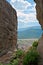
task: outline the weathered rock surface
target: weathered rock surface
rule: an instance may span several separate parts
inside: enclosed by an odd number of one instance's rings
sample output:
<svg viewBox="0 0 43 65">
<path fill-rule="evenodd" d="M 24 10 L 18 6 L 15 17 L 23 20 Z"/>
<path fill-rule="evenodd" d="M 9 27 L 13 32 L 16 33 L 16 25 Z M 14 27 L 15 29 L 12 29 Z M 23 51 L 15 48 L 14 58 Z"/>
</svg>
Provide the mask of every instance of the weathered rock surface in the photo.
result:
<svg viewBox="0 0 43 65">
<path fill-rule="evenodd" d="M 16 46 L 17 42 L 17 13 L 16 12 L 8 2 L 5 1 L 7 0 L 0 0 L 0 62 L 2 61 L 3 62 L 1 59 L 5 59 L 2 57 L 4 55 L 5 57 L 5 53 L 6 54 L 10 55 L 7 53 L 11 51 L 11 54 L 13 52 Z"/>
<path fill-rule="evenodd" d="M 40 24 L 43 30 L 43 0 L 34 0 L 36 3 L 36 7 L 37 19 L 38 19 Z"/>
<path fill-rule="evenodd" d="M 43 0 L 34 0 L 36 3 L 36 7 L 37 19 L 38 19 L 40 24 L 43 30 Z M 42 32 L 42 36 L 39 40 L 38 51 L 40 55 L 40 58 L 39 65 L 43 65 L 43 34 Z"/>
<path fill-rule="evenodd" d="M 39 65 L 43 65 L 43 33 L 42 36 L 39 40 L 38 51 L 40 55 L 39 64 Z"/>
</svg>

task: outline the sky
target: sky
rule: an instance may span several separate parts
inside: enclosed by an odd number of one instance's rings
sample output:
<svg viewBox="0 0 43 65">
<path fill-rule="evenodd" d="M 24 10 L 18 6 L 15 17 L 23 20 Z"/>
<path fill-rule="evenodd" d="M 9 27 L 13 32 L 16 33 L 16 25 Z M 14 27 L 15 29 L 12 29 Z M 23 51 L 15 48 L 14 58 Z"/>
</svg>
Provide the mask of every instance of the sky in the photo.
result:
<svg viewBox="0 0 43 65">
<path fill-rule="evenodd" d="M 32 0 L 7 0 L 17 12 L 18 22 L 18 29 L 21 28 L 25 28 L 35 26 L 40 26 L 37 19 L 36 18 L 36 11 L 35 7 L 36 5 L 34 1 Z"/>
</svg>

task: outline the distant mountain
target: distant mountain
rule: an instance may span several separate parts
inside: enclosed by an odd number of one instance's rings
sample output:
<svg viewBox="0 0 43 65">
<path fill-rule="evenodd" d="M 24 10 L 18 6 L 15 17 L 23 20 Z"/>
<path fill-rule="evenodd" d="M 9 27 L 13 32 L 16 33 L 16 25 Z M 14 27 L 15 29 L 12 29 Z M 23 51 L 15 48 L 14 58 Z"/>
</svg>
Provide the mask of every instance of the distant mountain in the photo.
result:
<svg viewBox="0 0 43 65">
<path fill-rule="evenodd" d="M 40 37 L 42 33 L 41 27 L 37 26 L 38 27 L 35 26 L 33 27 L 25 28 L 19 29 L 18 34 L 18 39 L 22 39 L 35 38 L 40 38 Z"/>
<path fill-rule="evenodd" d="M 32 29 L 41 29 L 41 27 L 39 26 L 33 26 L 33 27 L 21 28 L 17 30 L 19 31 L 23 31 L 29 29 L 27 30 Z"/>
</svg>

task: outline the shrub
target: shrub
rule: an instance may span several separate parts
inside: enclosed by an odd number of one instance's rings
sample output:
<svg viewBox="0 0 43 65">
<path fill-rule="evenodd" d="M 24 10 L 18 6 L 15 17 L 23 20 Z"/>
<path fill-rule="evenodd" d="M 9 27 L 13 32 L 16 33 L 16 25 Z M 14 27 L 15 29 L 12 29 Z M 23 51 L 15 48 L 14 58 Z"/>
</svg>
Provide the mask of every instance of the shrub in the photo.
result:
<svg viewBox="0 0 43 65">
<path fill-rule="evenodd" d="M 18 65 L 19 63 L 19 59 L 14 59 L 11 63 L 10 61 L 10 65 Z"/>
<path fill-rule="evenodd" d="M 16 51 L 17 52 L 13 54 L 13 57 L 10 62 L 10 65 L 18 65 L 20 57 L 22 56 L 24 52 L 22 51 L 24 50 L 19 49 Z"/>
<path fill-rule="evenodd" d="M 37 48 L 38 44 L 38 41 L 34 41 L 32 45 L 32 46 Z"/>
<path fill-rule="evenodd" d="M 16 53 L 17 58 L 21 57 L 23 55 L 24 51 L 20 49 L 18 49 Z"/>
<path fill-rule="evenodd" d="M 1 62 L 0 65 L 3 65 Z"/>
<path fill-rule="evenodd" d="M 39 58 L 39 54 L 36 49 L 37 48 L 32 47 L 26 54 L 23 59 L 23 65 L 38 65 Z"/>
</svg>

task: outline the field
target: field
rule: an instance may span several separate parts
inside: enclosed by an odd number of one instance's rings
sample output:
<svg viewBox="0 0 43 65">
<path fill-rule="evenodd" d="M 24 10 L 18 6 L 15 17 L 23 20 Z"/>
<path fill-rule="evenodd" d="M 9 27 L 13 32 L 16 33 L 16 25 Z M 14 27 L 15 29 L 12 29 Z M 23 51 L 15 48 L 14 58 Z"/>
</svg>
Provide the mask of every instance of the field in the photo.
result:
<svg viewBox="0 0 43 65">
<path fill-rule="evenodd" d="M 18 48 L 24 49 L 24 50 L 31 46 L 33 42 L 39 40 L 37 39 L 18 39 L 17 44 L 18 44 Z"/>
</svg>

